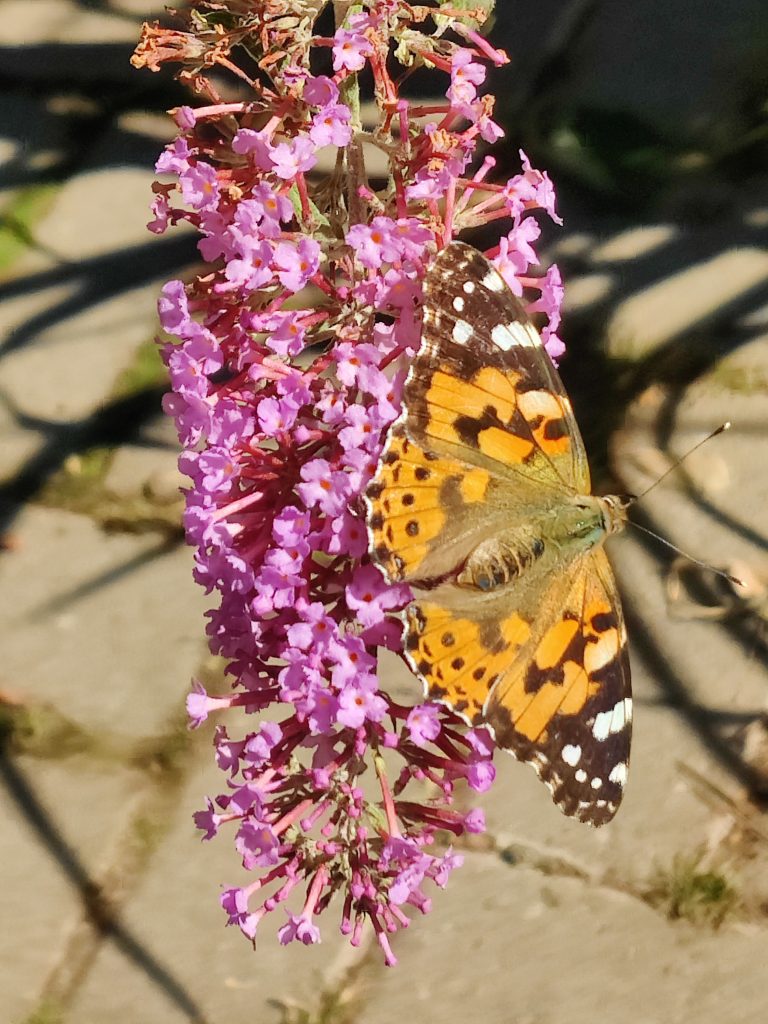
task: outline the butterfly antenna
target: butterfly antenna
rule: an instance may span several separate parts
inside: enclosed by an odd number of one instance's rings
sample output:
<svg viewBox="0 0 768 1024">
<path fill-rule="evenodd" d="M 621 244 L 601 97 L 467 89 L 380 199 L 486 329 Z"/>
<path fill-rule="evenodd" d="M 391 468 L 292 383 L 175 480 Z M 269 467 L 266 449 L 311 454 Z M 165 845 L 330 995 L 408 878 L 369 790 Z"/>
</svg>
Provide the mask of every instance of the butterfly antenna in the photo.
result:
<svg viewBox="0 0 768 1024">
<path fill-rule="evenodd" d="M 728 580 L 731 583 L 743 587 L 744 582 L 728 572 L 696 558 L 678 547 L 663 537 L 636 522 L 629 520 L 632 526 L 652 537 L 666 547 L 674 551 L 690 562 Z M 640 494 L 629 498 L 628 505 L 633 505 L 641 500 L 673 472 L 691 455 L 706 443 L 727 430 L 731 428 L 731 423 L 727 420 L 698 442 L 674 463 L 645 490 Z"/>
<path fill-rule="evenodd" d="M 630 500 L 630 504 L 635 504 L 644 498 L 648 493 L 654 489 L 673 472 L 690 456 L 707 442 L 731 428 L 731 423 L 728 421 L 722 424 L 698 442 L 675 462 L 644 491 L 638 496 L 633 495 Z"/>
<path fill-rule="evenodd" d="M 679 555 L 694 564 L 728 580 L 728 581 L 741 587 L 745 585 L 743 581 L 724 570 L 717 568 L 711 564 L 698 559 L 686 552 L 658 534 L 632 520 L 628 520 L 629 525 L 652 537 L 666 547 L 674 551 Z"/>
</svg>

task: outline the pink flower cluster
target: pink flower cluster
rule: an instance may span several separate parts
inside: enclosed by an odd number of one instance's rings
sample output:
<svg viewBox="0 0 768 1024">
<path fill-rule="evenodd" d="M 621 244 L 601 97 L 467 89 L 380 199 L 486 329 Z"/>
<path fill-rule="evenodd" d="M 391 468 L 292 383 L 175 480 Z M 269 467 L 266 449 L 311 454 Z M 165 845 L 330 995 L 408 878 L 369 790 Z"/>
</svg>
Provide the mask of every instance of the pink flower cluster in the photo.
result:
<svg viewBox="0 0 768 1024">
<path fill-rule="evenodd" d="M 399 705 L 385 690 L 376 670 L 378 648 L 401 652 L 400 612 L 410 600 L 407 587 L 387 585 L 370 561 L 361 495 L 373 474 L 388 426 L 398 415 L 405 367 L 419 346 L 421 282 L 430 257 L 463 229 L 498 220 L 506 231 L 492 255 L 508 283 L 545 319 L 544 334 L 553 357 L 563 350 L 556 333 L 562 289 L 556 269 L 532 276 L 539 225 L 530 212 L 541 209 L 556 221 L 552 183 L 523 157 L 522 172 L 501 186 L 488 180 L 495 161 L 477 151 L 503 134 L 492 118 L 493 99 L 479 94 L 488 64 L 507 60 L 455 14 L 456 42 L 426 33 L 419 10 L 399 0 L 363 3 L 329 37 L 280 34 L 272 0 L 249 36 L 250 51 L 261 53 L 262 80 L 250 81 L 252 100 L 224 103 L 197 68 L 195 82 L 211 99 L 209 106 L 176 110 L 179 135 L 158 160 L 157 171 L 174 181 L 155 185 L 152 231 L 186 220 L 196 228 L 205 268 L 191 281 L 166 283 L 159 304 L 162 327 L 172 339 L 163 349 L 173 388 L 165 403 L 185 448 L 179 464 L 192 481 L 186 493 L 185 533 L 196 549 L 194 577 L 216 600 L 206 625 L 211 650 L 226 659 L 231 691 L 211 696 L 198 684 L 187 701 L 193 725 L 226 709 L 265 713 L 251 722 L 233 716 L 215 729 L 216 758 L 225 778 L 224 791 L 195 817 L 206 839 L 226 825 L 251 879 L 221 897 L 228 919 L 253 940 L 262 917 L 284 906 L 279 941 L 319 942 L 318 916 L 339 893 L 342 931 L 356 944 L 370 920 L 388 964 L 396 962 L 388 937 L 409 922 L 404 906 L 428 911 L 427 881 L 443 886 L 462 857 L 440 844 L 441 835 L 483 831 L 483 813 L 453 810 L 451 798 L 460 779 L 481 792 L 493 782 L 493 745 L 485 730 L 466 730 L 449 710 L 431 704 Z M 395 46 L 399 59 L 419 65 L 426 60 L 449 75 L 445 102 L 423 106 L 400 98 L 390 69 Z M 371 71 L 380 120 L 373 132 L 360 124 L 358 72 Z M 147 28 L 140 52 L 143 62 L 155 67 L 177 52 L 156 28 Z M 376 187 L 366 173 L 363 143 L 377 146 L 388 156 L 388 186 Z M 333 76 L 311 73 L 309 54 L 328 50 Z M 219 33 L 212 62 L 236 66 Z M 241 5 L 232 4 L 231 22 L 244 33 Z M 373 768 L 378 797 L 361 777 Z"/>
</svg>

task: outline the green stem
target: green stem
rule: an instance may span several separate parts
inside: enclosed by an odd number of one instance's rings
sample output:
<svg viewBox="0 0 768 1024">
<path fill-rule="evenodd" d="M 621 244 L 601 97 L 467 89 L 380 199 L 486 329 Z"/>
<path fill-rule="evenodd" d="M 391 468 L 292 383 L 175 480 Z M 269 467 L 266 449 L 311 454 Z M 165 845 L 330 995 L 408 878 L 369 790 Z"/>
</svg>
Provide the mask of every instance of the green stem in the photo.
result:
<svg viewBox="0 0 768 1024">
<path fill-rule="evenodd" d="M 347 202 L 350 225 L 361 223 L 365 218 L 365 208 L 358 194 L 360 186 L 367 182 L 362 145 L 359 136 L 362 129 L 358 75 L 354 73 L 344 78 L 340 85 L 340 99 L 349 108 L 351 116 L 352 139 L 346 150 L 346 165 L 348 181 L 348 189 Z M 349 0 L 334 0 L 335 23 L 337 28 L 341 27 L 349 15 L 363 10 L 363 5 Z"/>
</svg>

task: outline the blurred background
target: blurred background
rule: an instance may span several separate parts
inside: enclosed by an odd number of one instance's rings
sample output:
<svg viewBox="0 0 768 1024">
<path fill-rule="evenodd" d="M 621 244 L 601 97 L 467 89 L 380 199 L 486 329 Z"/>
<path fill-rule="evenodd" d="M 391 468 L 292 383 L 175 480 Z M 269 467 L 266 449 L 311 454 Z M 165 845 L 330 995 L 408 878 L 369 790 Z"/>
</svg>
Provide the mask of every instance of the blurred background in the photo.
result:
<svg viewBox="0 0 768 1024">
<path fill-rule="evenodd" d="M 208 658 L 202 638 L 205 601 L 191 581 L 191 555 L 181 540 L 176 438 L 158 410 L 165 379 L 154 349 L 156 296 L 163 280 L 191 272 L 197 251 L 191 233 L 146 233 L 153 163 L 173 129 L 164 111 L 189 99 L 168 74 L 133 70 L 128 63 L 143 21 L 168 16 L 142 0 L 0 0 L 0 587 L 0 802 L 0 1023 L 53 1024 L 255 1021 L 279 1024 L 379 1024 L 405 1014 L 424 1022 L 481 1018 L 492 1024 L 591 1024 L 604 1014 L 632 1024 L 737 1023 L 764 1015 L 768 938 L 768 560 L 765 510 L 768 505 L 768 16 L 764 0 L 548 0 L 499 2 L 491 38 L 513 59 L 491 82 L 508 135 L 499 172 L 515 172 L 519 146 L 556 181 L 564 228 L 547 227 L 541 254 L 561 267 L 566 286 L 564 374 L 593 463 L 596 488 L 640 492 L 703 435 L 728 419 L 733 429 L 697 452 L 637 508 L 637 522 L 743 579 L 736 589 L 637 531 L 611 542 L 629 626 L 637 710 L 633 765 L 625 803 L 614 824 L 597 832 L 561 817 L 530 771 L 505 758 L 485 806 L 490 833 L 464 849 L 466 866 L 395 947 L 401 966 L 386 971 L 375 946 L 352 950 L 326 920 L 321 947 L 281 949 L 267 930 L 252 951 L 240 935 L 224 928 L 218 886 L 238 883 L 243 871 L 227 838 L 200 846 L 190 816 L 219 785 L 208 732 L 187 733 L 182 702 L 192 675 L 215 682 L 221 669 Z M 387 668 L 392 689 L 412 701 L 414 680 L 394 662 Z"/>
</svg>

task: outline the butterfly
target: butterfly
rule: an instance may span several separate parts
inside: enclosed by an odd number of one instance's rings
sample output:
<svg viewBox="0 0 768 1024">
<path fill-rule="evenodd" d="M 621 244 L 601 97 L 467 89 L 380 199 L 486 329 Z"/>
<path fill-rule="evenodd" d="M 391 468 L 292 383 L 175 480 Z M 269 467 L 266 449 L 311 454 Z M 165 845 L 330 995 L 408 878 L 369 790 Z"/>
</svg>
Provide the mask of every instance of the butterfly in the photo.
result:
<svg viewBox="0 0 768 1024">
<path fill-rule="evenodd" d="M 472 246 L 454 241 L 437 254 L 425 275 L 422 338 L 404 386 L 402 414 L 390 427 L 375 474 L 365 493 L 370 554 L 388 582 L 409 584 L 414 599 L 405 611 L 404 654 L 429 699 L 446 704 L 472 726 L 487 725 L 499 745 L 534 768 L 563 812 L 596 826 L 611 820 L 617 809 L 627 777 L 632 707 L 626 633 L 616 584 L 602 542 L 626 524 L 626 500 L 617 496 L 593 497 L 585 449 L 564 386 L 522 304 L 489 261 Z"/>
</svg>

